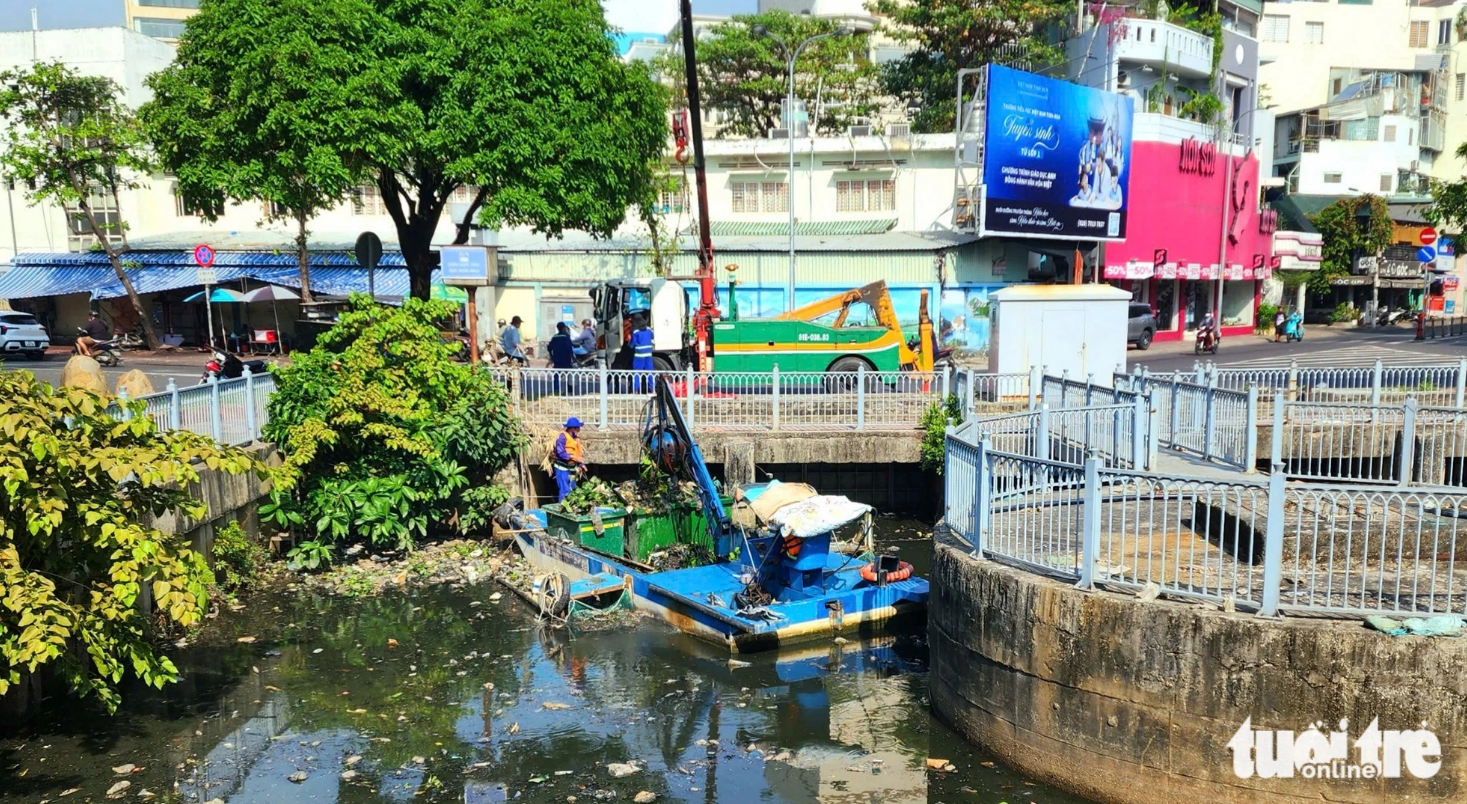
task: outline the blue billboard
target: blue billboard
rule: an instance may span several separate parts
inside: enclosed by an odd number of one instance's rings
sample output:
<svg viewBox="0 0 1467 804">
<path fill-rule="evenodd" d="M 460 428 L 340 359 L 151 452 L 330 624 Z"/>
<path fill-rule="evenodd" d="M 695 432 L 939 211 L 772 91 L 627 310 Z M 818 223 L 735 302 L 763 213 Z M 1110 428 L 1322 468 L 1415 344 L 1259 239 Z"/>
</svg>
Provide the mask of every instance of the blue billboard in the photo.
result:
<svg viewBox="0 0 1467 804">
<path fill-rule="evenodd" d="M 983 180 L 985 187 L 983 229 L 984 233 L 1082 240 L 1124 240 L 1134 104 L 1131 98 L 990 63 L 988 70 Z"/>
</svg>

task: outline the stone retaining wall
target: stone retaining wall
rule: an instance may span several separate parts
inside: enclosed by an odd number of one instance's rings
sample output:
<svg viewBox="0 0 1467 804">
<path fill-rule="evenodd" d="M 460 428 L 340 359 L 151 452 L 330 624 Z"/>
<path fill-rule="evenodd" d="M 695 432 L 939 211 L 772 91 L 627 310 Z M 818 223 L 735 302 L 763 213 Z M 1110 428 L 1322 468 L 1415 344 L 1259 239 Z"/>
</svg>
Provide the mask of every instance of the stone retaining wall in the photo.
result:
<svg viewBox="0 0 1467 804">
<path fill-rule="evenodd" d="M 1268 620 L 1167 601 L 1143 603 L 1128 595 L 1081 592 L 1066 584 L 972 557 L 962 550 L 940 544 L 935 551 L 929 612 L 930 684 L 934 712 L 970 739 L 1035 778 L 1106 804 L 1265 804 L 1316 802 L 1467 801 L 1467 639 L 1384 636 L 1355 621 Z M 1442 742 L 1441 770 L 1432 778 L 1383 780 L 1239 779 L 1227 744 L 1248 717 L 1254 729 L 1302 730 L 1317 721 L 1329 732 L 1347 717 L 1352 741 L 1377 717 L 1382 729 L 1429 728 Z"/>
</svg>

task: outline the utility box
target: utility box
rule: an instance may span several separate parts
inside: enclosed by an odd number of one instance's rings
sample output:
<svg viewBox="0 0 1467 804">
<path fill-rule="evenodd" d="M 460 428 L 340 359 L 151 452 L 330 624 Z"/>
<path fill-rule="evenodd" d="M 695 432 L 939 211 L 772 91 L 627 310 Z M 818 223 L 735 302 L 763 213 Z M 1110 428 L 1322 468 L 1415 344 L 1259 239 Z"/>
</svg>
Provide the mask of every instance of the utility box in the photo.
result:
<svg viewBox="0 0 1467 804">
<path fill-rule="evenodd" d="M 1028 373 L 1032 367 L 1040 367 L 1052 377 L 1067 373 L 1070 378 L 1081 381 L 1093 374 L 1096 381 L 1109 385 L 1112 372 L 1126 361 L 1128 306 L 1132 298 L 1129 292 L 1107 285 L 1016 285 L 1000 290 L 990 295 L 991 341 L 989 351 L 989 371 L 999 373 Z"/>
</svg>

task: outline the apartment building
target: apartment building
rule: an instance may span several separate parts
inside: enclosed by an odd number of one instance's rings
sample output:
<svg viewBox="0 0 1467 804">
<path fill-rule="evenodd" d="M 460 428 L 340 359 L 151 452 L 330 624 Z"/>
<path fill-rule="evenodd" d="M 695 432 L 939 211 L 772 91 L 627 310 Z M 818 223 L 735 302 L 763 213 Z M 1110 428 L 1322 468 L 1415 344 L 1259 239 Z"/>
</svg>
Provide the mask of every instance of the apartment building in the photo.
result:
<svg viewBox="0 0 1467 804">
<path fill-rule="evenodd" d="M 96 28 L 120 26 L 172 44 L 181 36 L 185 20 L 197 12 L 201 0 L 49 0 L 17 1 L 0 5 L 0 32 L 23 31 L 45 31 Z"/>
</svg>

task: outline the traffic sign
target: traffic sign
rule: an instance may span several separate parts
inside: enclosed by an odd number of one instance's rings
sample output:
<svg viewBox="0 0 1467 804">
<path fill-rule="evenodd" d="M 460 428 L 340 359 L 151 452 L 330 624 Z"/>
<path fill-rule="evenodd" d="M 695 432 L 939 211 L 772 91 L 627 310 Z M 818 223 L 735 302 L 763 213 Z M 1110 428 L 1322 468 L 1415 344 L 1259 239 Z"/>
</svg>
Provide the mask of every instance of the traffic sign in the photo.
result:
<svg viewBox="0 0 1467 804">
<path fill-rule="evenodd" d="M 1440 236 L 1436 244 L 1439 255 L 1444 256 L 1455 256 L 1455 242 L 1454 238 L 1446 236 Z"/>
<path fill-rule="evenodd" d="M 1419 262 L 1424 263 L 1431 263 L 1436 259 L 1437 253 L 1435 248 L 1429 245 L 1419 248 L 1416 255 Z"/>
<path fill-rule="evenodd" d="M 487 286 L 489 282 L 489 249 L 481 246 L 443 246 L 440 251 L 440 271 L 443 283 L 448 286 L 471 287 Z"/>
<path fill-rule="evenodd" d="M 215 260 L 216 254 L 213 248 L 205 244 L 201 244 L 196 246 L 193 252 L 194 260 L 199 267 L 206 268 L 211 267 Z"/>
<path fill-rule="evenodd" d="M 1433 245 L 1437 240 L 1438 235 L 1435 229 L 1431 227 L 1425 227 L 1419 231 L 1418 238 L 1420 243 L 1427 246 Z"/>
<path fill-rule="evenodd" d="M 382 244 L 380 238 L 375 233 L 368 231 L 361 234 L 358 238 L 355 245 L 355 256 L 360 266 L 369 269 L 375 268 L 379 265 L 382 254 Z"/>
</svg>

